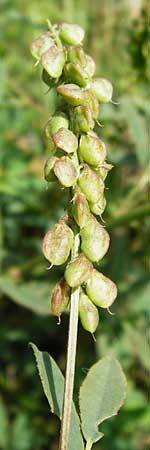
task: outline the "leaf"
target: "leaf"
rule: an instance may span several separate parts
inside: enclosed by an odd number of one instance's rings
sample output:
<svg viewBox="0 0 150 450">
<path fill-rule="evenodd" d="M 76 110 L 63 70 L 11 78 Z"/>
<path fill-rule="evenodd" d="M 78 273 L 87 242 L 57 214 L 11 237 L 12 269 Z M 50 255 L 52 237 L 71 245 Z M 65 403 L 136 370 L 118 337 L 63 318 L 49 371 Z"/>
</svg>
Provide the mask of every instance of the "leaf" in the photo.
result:
<svg viewBox="0 0 150 450">
<path fill-rule="evenodd" d="M 126 390 L 126 379 L 119 363 L 115 358 L 107 357 L 102 359 L 92 366 L 87 375 L 80 389 L 80 399 L 79 397 L 82 425 L 82 429 L 85 439 L 89 442 L 93 443 L 100 439 L 103 435 L 98 430 L 98 425 L 107 419 L 117 414 L 118 411 L 124 402 Z"/>
<path fill-rule="evenodd" d="M 38 368 L 40 378 L 42 383 L 43 389 L 49 403 L 52 412 L 54 413 L 61 419 L 63 399 L 64 383 L 64 378 L 59 368 L 56 363 L 53 359 L 47 352 L 43 352 L 39 351 L 35 344 L 31 343 L 32 348 L 35 356 Z M 75 408 L 73 403 L 72 409 L 72 413 L 70 431 L 69 446 L 68 450 L 83 450 L 84 448 L 83 442 L 80 429 L 80 424 L 78 415 Z"/>
<path fill-rule="evenodd" d="M 4 277 L 0 277 L 0 290 L 6 295 L 11 298 L 14 302 L 35 312 L 35 313 L 45 315 L 50 314 L 50 304 L 49 306 L 50 293 L 54 284 L 54 281 L 49 283 L 36 281 L 25 283 L 16 283 L 9 278 Z"/>
</svg>

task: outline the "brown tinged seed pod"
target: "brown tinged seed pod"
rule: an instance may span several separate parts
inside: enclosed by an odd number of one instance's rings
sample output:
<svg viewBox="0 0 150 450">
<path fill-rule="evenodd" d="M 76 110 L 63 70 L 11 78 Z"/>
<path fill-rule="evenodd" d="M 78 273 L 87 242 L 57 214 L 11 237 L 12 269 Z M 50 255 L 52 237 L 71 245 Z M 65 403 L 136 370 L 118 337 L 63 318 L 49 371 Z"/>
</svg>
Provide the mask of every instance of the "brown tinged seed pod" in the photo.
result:
<svg viewBox="0 0 150 450">
<path fill-rule="evenodd" d="M 77 106 L 83 103 L 84 101 L 84 96 L 83 92 L 79 87 L 78 85 L 71 83 L 67 84 L 63 84 L 58 86 L 57 88 L 57 92 L 63 97 L 66 102 L 72 106 Z"/>
<path fill-rule="evenodd" d="M 85 135 L 82 135 L 80 139 L 79 146 L 79 155 L 84 161 L 93 166 L 97 166 L 103 163 L 105 159 L 106 155 L 106 147 L 103 141 L 91 133 L 90 132 Z"/>
<path fill-rule="evenodd" d="M 83 169 L 78 180 L 78 183 L 81 190 L 84 194 L 87 200 L 92 203 L 95 203 L 102 199 L 104 194 L 104 184 L 103 180 L 99 177 L 100 176 L 86 164 L 83 164 Z"/>
<path fill-rule="evenodd" d="M 85 196 L 77 186 L 75 189 L 72 205 L 72 212 L 74 219 L 80 228 L 83 228 L 87 223 L 90 212 L 87 200 L 86 200 Z"/>
<path fill-rule="evenodd" d="M 78 146 L 78 142 L 77 138 L 73 132 L 67 129 L 62 127 L 54 134 L 53 139 L 53 140 L 55 144 L 58 148 L 64 150 L 67 154 L 72 153 L 77 150 Z"/>
<path fill-rule="evenodd" d="M 50 32 L 48 31 L 43 33 L 38 37 L 38 38 L 33 41 L 30 48 L 32 56 L 39 61 L 43 53 L 47 51 L 48 49 L 54 45 L 54 41 Z"/>
<path fill-rule="evenodd" d="M 115 283 L 101 273 L 95 269 L 94 268 L 90 274 L 90 275 L 86 285 L 86 291 L 90 299 L 98 306 L 102 308 L 109 308 L 117 297 L 117 288 Z"/>
<path fill-rule="evenodd" d="M 71 292 L 71 288 L 68 285 L 64 278 L 57 283 L 52 292 L 51 301 L 51 313 L 59 318 L 60 318 L 61 314 L 66 310 L 70 301 Z"/>
<path fill-rule="evenodd" d="M 88 131 L 93 129 L 94 127 L 94 122 L 92 112 L 89 106 L 85 105 L 81 105 L 74 108 L 71 116 L 72 124 L 73 129 L 76 134 L 80 134 L 82 132 L 88 132 Z"/>
<path fill-rule="evenodd" d="M 88 224 L 82 229 L 80 233 L 81 235 L 81 249 L 89 260 L 93 262 L 99 262 L 104 256 L 107 252 L 109 247 L 110 241 L 109 235 L 108 233 L 102 225 L 100 225 L 98 221 L 91 214 L 91 218 L 89 218 Z"/>
<path fill-rule="evenodd" d="M 85 330 L 91 332 L 89 333 L 93 333 L 95 332 L 99 322 L 99 314 L 97 309 L 93 303 L 91 301 L 88 296 L 84 293 L 82 289 L 80 290 L 79 307 L 79 315 L 82 325 Z"/>
<path fill-rule="evenodd" d="M 61 128 L 65 128 L 68 129 L 69 125 L 69 121 L 67 117 L 64 113 L 58 113 L 50 118 L 46 124 L 45 129 L 45 134 L 48 139 L 52 139 L 53 135 Z M 54 141 L 53 143 L 54 147 L 55 147 Z"/>
<path fill-rule="evenodd" d="M 85 32 L 84 31 L 81 27 L 75 24 L 62 23 L 60 27 L 59 36 L 61 39 L 61 40 L 70 45 L 77 45 L 81 43 L 84 37 Z"/>
<path fill-rule="evenodd" d="M 82 252 L 80 255 L 75 258 L 70 262 L 69 263 L 66 268 L 65 273 L 64 275 L 66 280 L 70 287 L 78 287 L 85 283 L 88 278 L 93 267 L 91 263 Z"/>
<path fill-rule="evenodd" d="M 93 117 L 95 120 L 98 119 L 99 113 L 99 104 L 97 99 L 95 95 L 88 89 L 84 91 L 84 104 L 89 107 L 92 112 Z"/>
<path fill-rule="evenodd" d="M 107 175 L 109 172 L 113 167 L 113 165 L 111 164 L 109 164 L 104 161 L 105 162 L 96 169 L 96 170 L 99 175 L 100 175 L 103 180 L 105 180 L 107 176 Z"/>
<path fill-rule="evenodd" d="M 81 65 L 84 68 L 86 64 L 86 57 L 83 48 L 79 46 L 71 46 L 67 48 L 67 62 L 77 63 Z"/>
<path fill-rule="evenodd" d="M 95 62 L 91 56 L 87 54 L 85 54 L 86 63 L 84 68 L 90 78 L 92 78 L 95 72 L 96 68 L 96 66 Z"/>
<path fill-rule="evenodd" d="M 57 159 L 57 158 L 53 156 L 49 158 L 46 161 L 44 168 L 44 176 L 45 180 L 49 182 L 53 182 L 56 181 L 57 178 L 56 177 L 53 170 L 54 165 Z"/>
<path fill-rule="evenodd" d="M 106 200 L 104 196 L 101 200 L 96 203 L 89 203 L 89 206 L 92 213 L 96 215 L 101 217 L 106 207 Z"/>
<path fill-rule="evenodd" d="M 87 83 L 88 79 L 88 76 L 86 71 L 82 68 L 80 64 L 71 62 L 64 65 L 64 72 L 65 78 L 67 82 L 74 83 L 80 86 L 81 87 L 85 87 Z"/>
<path fill-rule="evenodd" d="M 96 78 L 91 82 L 90 89 L 93 92 L 97 98 L 99 102 L 104 103 L 110 102 L 112 98 L 113 91 L 113 87 L 110 81 L 104 78 Z"/>
<path fill-rule="evenodd" d="M 74 239 L 74 235 L 71 229 L 63 222 L 58 222 L 56 225 L 47 232 L 43 240 L 43 245 L 42 247 L 43 253 L 45 257 L 51 264 L 52 265 L 59 265 L 64 264 L 67 260 L 68 258 L 73 245 Z"/>
<path fill-rule="evenodd" d="M 42 54 L 41 61 L 42 65 L 45 70 L 52 78 L 56 78 L 60 77 L 61 74 L 65 63 L 65 54 L 63 49 L 54 45 L 53 46 L 49 48 L 46 52 Z"/>
<path fill-rule="evenodd" d="M 75 185 L 77 178 L 78 174 L 75 166 L 69 157 L 65 156 L 60 158 L 55 162 L 53 170 L 61 185 L 65 187 L 70 187 Z"/>
</svg>

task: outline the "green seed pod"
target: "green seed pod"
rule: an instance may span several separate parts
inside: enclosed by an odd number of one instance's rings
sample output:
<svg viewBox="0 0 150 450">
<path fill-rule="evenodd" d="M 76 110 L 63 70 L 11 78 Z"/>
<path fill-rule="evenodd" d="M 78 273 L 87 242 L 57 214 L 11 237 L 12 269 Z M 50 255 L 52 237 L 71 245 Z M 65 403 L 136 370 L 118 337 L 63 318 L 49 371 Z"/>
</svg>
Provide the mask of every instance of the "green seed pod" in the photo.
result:
<svg viewBox="0 0 150 450">
<path fill-rule="evenodd" d="M 42 64 L 45 70 L 52 78 L 56 78 L 60 77 L 61 74 L 65 63 L 65 54 L 63 49 L 54 45 L 53 46 L 49 48 L 46 52 L 42 54 L 41 61 Z"/>
<path fill-rule="evenodd" d="M 84 31 L 81 27 L 75 24 L 62 23 L 59 33 L 59 37 L 66 43 L 72 45 L 77 45 L 81 43 L 84 37 L 85 32 Z"/>
<path fill-rule="evenodd" d="M 73 106 L 77 106 L 83 103 L 84 99 L 84 95 L 82 90 L 75 84 L 71 84 L 71 83 L 69 84 L 63 84 L 58 86 L 57 88 L 57 92 L 61 95 L 63 96 L 64 100 L 68 103 Z"/>
<path fill-rule="evenodd" d="M 98 262 L 103 258 L 107 251 L 109 247 L 110 240 L 108 232 L 107 232 L 103 226 L 99 224 L 99 222 L 92 216 L 88 223 L 81 231 L 81 248 L 85 255 L 93 262 Z"/>
<path fill-rule="evenodd" d="M 76 168 L 72 161 L 71 161 L 69 157 L 65 156 L 58 159 L 57 160 L 54 165 L 54 172 L 55 174 L 62 186 L 66 187 L 70 187 L 75 185 L 77 177 L 78 176 Z"/>
<path fill-rule="evenodd" d="M 54 155 L 56 151 L 56 147 L 54 143 L 52 138 L 50 137 L 49 136 L 47 143 L 47 154 L 50 155 L 48 154 Z"/>
<path fill-rule="evenodd" d="M 111 101 L 113 92 L 113 88 L 111 83 L 107 79 L 101 78 L 96 78 L 91 84 L 90 89 L 95 95 L 97 98 L 99 102 L 104 103 Z"/>
<path fill-rule="evenodd" d="M 88 203 L 84 195 L 80 190 L 78 187 L 76 187 L 75 192 L 73 199 L 72 208 L 72 213 L 75 220 L 79 227 L 82 228 L 87 224 L 88 218 L 90 213 Z"/>
<path fill-rule="evenodd" d="M 82 135 L 80 139 L 79 148 L 79 156 L 86 162 L 91 165 L 96 166 L 102 163 L 103 163 L 104 160 L 106 156 L 106 147 L 103 141 L 99 139 L 100 138 L 93 136 L 90 132 L 86 135 Z"/>
<path fill-rule="evenodd" d="M 54 227 L 47 232 L 43 240 L 43 245 L 42 247 L 43 253 L 46 259 L 53 265 L 59 265 L 64 264 L 67 260 L 68 258 L 73 245 L 74 236 L 72 230 L 63 222 L 58 222 Z"/>
<path fill-rule="evenodd" d="M 73 287 L 77 287 L 81 285 L 85 282 L 86 282 L 88 278 L 93 267 L 91 263 L 85 256 L 82 252 L 81 254 L 74 259 L 67 265 L 64 276 L 69 286 Z"/>
<path fill-rule="evenodd" d="M 94 122 L 92 114 L 92 112 L 89 106 L 83 105 L 79 106 L 77 106 L 77 107 L 73 109 L 72 115 L 71 120 L 72 118 L 72 126 L 75 133 L 78 134 L 82 132 L 87 132 L 92 129 L 94 128 Z"/>
<path fill-rule="evenodd" d="M 92 112 L 93 118 L 96 120 L 98 118 L 99 114 L 99 104 L 97 99 L 95 95 L 94 95 L 89 89 L 84 91 L 84 104 L 90 108 Z"/>
<path fill-rule="evenodd" d="M 87 164 L 83 164 L 83 169 L 79 178 L 78 182 L 81 190 L 84 194 L 87 200 L 92 203 L 96 203 L 101 199 L 103 198 L 104 192 L 104 183 L 102 179 L 98 176 L 96 172 L 91 169 Z"/>
<path fill-rule="evenodd" d="M 56 82 L 56 79 L 52 78 L 46 71 L 47 70 L 43 69 L 42 74 L 42 79 L 45 84 L 51 88 L 54 86 L 55 86 Z"/>
<path fill-rule="evenodd" d="M 86 291 L 91 300 L 98 306 L 102 308 L 109 308 L 116 298 L 117 296 L 117 288 L 115 283 L 101 273 L 99 272 L 95 269 L 93 269 L 90 275 L 86 285 Z"/>
<path fill-rule="evenodd" d="M 44 169 L 44 177 L 46 181 L 51 182 L 56 181 L 56 177 L 53 171 L 53 168 L 55 163 L 58 158 L 57 158 L 53 156 L 49 158 L 48 158 L 45 164 Z"/>
<path fill-rule="evenodd" d="M 38 38 L 33 41 L 30 48 L 32 56 L 39 61 L 43 53 L 45 53 L 48 49 L 54 45 L 54 41 L 50 32 L 48 31 L 41 34 Z"/>
<path fill-rule="evenodd" d="M 99 321 L 99 314 L 97 309 L 93 304 L 86 294 L 85 294 L 82 289 L 80 292 L 79 307 L 79 315 L 82 325 L 85 330 L 91 332 L 89 333 L 94 333 L 98 325 Z"/>
<path fill-rule="evenodd" d="M 60 128 L 64 128 L 68 129 L 69 125 L 69 123 L 68 119 L 66 115 L 62 113 L 59 113 L 59 114 L 52 116 L 48 122 L 47 123 L 45 127 L 45 132 L 47 139 L 52 138 L 52 137 Z M 55 144 L 53 142 L 53 144 L 55 148 Z"/>
<path fill-rule="evenodd" d="M 93 59 L 90 55 L 86 54 L 85 55 L 86 62 L 85 66 L 85 70 L 90 78 L 92 78 L 94 74 L 96 69 L 96 65 Z"/>
<path fill-rule="evenodd" d="M 106 207 L 106 200 L 104 196 L 101 200 L 96 203 L 89 203 L 89 206 L 92 213 L 96 215 L 101 217 Z"/>
<path fill-rule="evenodd" d="M 104 163 L 96 169 L 96 172 L 100 175 L 103 180 L 105 180 L 109 171 L 113 168 L 113 165 L 111 164 L 109 164 L 104 161 Z"/>
<path fill-rule="evenodd" d="M 64 65 L 64 72 L 65 78 L 68 82 L 77 84 L 78 85 L 81 87 L 85 87 L 87 83 L 88 77 L 88 76 L 86 72 L 81 66 L 80 64 L 71 62 Z"/>
<path fill-rule="evenodd" d="M 77 63 L 81 65 L 83 67 L 85 67 L 86 63 L 86 57 L 83 48 L 79 46 L 71 46 L 73 47 L 68 47 L 67 52 L 67 60 L 68 62 Z"/>
<path fill-rule="evenodd" d="M 78 141 L 76 136 L 71 131 L 66 128 L 61 127 L 55 134 L 54 133 L 53 140 L 54 142 L 57 147 L 63 150 L 67 153 L 72 153 L 77 150 L 78 146 Z"/>
<path fill-rule="evenodd" d="M 70 287 L 68 285 L 64 279 L 61 279 L 56 285 L 54 288 L 52 292 L 51 301 L 51 313 L 59 318 L 60 318 L 61 314 L 66 310 L 70 301 L 71 291 Z"/>
</svg>

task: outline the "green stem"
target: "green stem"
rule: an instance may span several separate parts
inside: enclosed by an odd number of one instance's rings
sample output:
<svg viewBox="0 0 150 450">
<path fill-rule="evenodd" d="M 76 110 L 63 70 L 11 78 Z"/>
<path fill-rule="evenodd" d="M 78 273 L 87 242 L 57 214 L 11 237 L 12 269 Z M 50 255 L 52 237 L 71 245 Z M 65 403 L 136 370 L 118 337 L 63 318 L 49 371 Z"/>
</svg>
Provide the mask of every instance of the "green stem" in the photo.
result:
<svg viewBox="0 0 150 450">
<path fill-rule="evenodd" d="M 72 405 L 73 393 L 74 380 L 75 370 L 75 365 L 76 351 L 77 341 L 78 319 L 78 314 L 79 294 L 80 288 L 72 289 L 71 298 L 70 314 L 69 325 L 69 332 L 68 341 L 67 356 L 66 371 L 64 391 L 62 418 L 60 435 L 59 450 L 67 450 L 68 448 L 69 437 Z M 78 255 L 79 241 L 79 237 L 78 233 L 75 237 L 74 246 L 72 253 L 72 258 Z"/>
<path fill-rule="evenodd" d="M 57 31 L 55 27 L 55 26 L 52 25 L 49 19 L 47 19 L 47 23 L 50 30 L 53 35 L 57 46 L 61 48 L 62 48 L 62 43 L 60 39 Z"/>
</svg>

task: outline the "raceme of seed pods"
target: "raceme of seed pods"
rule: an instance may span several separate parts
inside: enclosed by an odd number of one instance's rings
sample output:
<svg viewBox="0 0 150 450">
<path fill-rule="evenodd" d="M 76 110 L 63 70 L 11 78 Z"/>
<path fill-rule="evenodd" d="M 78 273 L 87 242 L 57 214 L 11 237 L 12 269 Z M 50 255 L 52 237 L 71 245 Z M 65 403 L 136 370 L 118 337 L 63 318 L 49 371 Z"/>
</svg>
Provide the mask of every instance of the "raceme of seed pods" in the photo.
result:
<svg viewBox="0 0 150 450">
<path fill-rule="evenodd" d="M 104 194 L 104 181 L 112 166 L 106 162 L 107 153 L 105 144 L 94 131 L 95 122 L 97 122 L 99 113 L 99 104 L 111 101 L 113 90 L 111 83 L 106 78 L 95 78 L 95 61 L 82 49 L 82 43 L 84 36 L 84 30 L 75 24 L 59 23 L 52 26 L 49 22 L 49 31 L 45 32 L 32 43 L 31 52 L 36 61 L 36 66 L 39 62 L 42 67 L 42 79 L 49 88 L 55 90 L 57 97 L 55 114 L 51 116 L 46 125 L 45 132 L 49 151 L 49 155 L 44 168 L 44 175 L 47 182 L 58 182 L 64 188 L 68 188 L 71 196 L 67 213 L 52 228 L 48 230 L 43 240 L 43 254 L 52 266 L 67 263 L 63 278 L 57 283 L 52 293 L 51 306 L 51 313 L 59 317 L 69 305 L 71 294 L 71 288 L 80 287 L 79 312 L 80 319 L 84 328 L 91 333 L 95 332 L 99 322 L 99 315 L 97 307 L 109 308 L 117 296 L 117 289 L 115 283 L 94 268 L 93 263 L 98 262 L 103 258 L 108 249 L 110 240 L 108 232 L 99 221 L 106 206 L 106 200 Z M 74 244 L 74 229 L 78 230 L 80 237 L 80 245 L 78 257 L 73 258 L 69 257 Z"/>
</svg>

